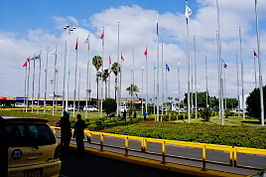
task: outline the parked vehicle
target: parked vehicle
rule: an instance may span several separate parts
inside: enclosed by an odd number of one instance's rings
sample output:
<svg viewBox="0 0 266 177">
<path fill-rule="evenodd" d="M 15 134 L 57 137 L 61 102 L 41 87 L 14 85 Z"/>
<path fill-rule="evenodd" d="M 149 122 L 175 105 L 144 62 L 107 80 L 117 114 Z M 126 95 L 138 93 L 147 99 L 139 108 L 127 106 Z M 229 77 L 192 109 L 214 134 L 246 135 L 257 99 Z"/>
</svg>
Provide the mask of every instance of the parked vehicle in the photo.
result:
<svg viewBox="0 0 266 177">
<path fill-rule="evenodd" d="M 99 110 L 91 105 L 86 106 L 88 107 L 84 106 L 83 110 L 86 111 L 86 110 L 89 111 L 95 111 Z"/>
<path fill-rule="evenodd" d="M 36 177 L 54 177 L 60 175 L 61 167 L 61 162 L 59 158 L 60 149 L 59 144 L 56 139 L 51 129 L 47 123 L 48 121 L 43 119 L 29 118 L 5 117 L 0 117 L 1 127 L 3 127 L 3 131 L 4 137 L 9 137 L 6 139 L 8 150 L 8 176 L 11 177 L 22 177 L 20 176 L 29 177 L 33 176 Z"/>
</svg>

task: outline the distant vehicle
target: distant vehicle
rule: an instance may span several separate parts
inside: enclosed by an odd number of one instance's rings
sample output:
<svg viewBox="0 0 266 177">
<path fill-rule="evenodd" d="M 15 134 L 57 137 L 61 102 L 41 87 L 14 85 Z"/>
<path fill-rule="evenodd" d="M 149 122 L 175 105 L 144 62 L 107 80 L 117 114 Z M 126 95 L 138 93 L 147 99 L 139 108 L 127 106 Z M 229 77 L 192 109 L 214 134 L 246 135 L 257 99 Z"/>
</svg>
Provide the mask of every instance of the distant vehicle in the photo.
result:
<svg viewBox="0 0 266 177">
<path fill-rule="evenodd" d="M 26 107 L 26 105 L 24 103 L 16 102 L 14 106 L 17 107 Z"/>
<path fill-rule="evenodd" d="M 89 111 L 95 111 L 99 110 L 91 105 L 86 106 L 88 107 L 84 106 L 83 110 L 86 111 L 86 110 Z"/>
<path fill-rule="evenodd" d="M 0 122 L 3 126 L 3 135 L 0 137 L 7 137 L 8 155 L 8 177 L 33 177 L 48 176 L 55 177 L 60 175 L 61 167 L 61 162 L 59 157 L 60 153 L 60 148 L 59 144 L 54 135 L 51 129 L 47 123 L 48 121 L 43 119 L 29 118 L 5 117 L 0 117 Z"/>
<path fill-rule="evenodd" d="M 70 111 L 74 111 L 74 107 L 67 107 L 67 109 L 65 110 Z M 75 108 L 75 111 L 77 111 L 77 108 Z"/>
</svg>

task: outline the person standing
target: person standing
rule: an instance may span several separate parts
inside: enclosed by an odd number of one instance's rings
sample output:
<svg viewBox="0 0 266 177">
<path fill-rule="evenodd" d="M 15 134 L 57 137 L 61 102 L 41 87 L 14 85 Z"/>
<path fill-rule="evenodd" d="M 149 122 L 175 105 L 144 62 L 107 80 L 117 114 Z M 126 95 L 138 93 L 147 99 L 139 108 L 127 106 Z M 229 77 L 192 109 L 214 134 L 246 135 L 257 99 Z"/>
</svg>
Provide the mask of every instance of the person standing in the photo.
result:
<svg viewBox="0 0 266 177">
<path fill-rule="evenodd" d="M 65 111 L 64 111 L 59 123 L 59 127 L 61 127 L 61 149 L 63 154 L 66 153 L 67 153 L 69 147 L 70 141 L 72 135 L 71 131 L 71 127 L 69 119 L 69 114 Z"/>
<path fill-rule="evenodd" d="M 76 139 L 76 143 L 77 147 L 78 155 L 81 156 L 83 155 L 85 151 L 84 150 L 84 130 L 86 127 L 85 121 L 81 119 L 81 115 L 79 113 L 77 116 L 77 120 L 75 124 L 74 135 L 74 136 Z"/>
</svg>

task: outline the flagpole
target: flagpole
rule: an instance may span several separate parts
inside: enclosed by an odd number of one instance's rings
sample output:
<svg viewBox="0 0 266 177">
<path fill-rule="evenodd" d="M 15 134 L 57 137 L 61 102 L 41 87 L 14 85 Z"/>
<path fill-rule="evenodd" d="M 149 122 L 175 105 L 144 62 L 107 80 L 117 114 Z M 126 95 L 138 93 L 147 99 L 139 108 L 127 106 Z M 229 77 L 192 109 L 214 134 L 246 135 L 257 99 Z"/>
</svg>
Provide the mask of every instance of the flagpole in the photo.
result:
<svg viewBox="0 0 266 177">
<path fill-rule="evenodd" d="M 28 60 L 29 67 L 28 68 L 28 72 L 27 87 L 27 93 L 26 108 L 26 112 L 28 112 L 29 102 L 29 97 L 30 83 L 30 58 L 26 59 Z"/>
<path fill-rule="evenodd" d="M 88 48 L 88 56 L 87 67 L 86 72 L 87 70 L 86 79 L 86 105 L 85 114 L 85 118 L 89 117 L 88 116 L 88 93 L 91 88 L 90 89 L 91 83 L 89 83 L 90 67 L 89 68 L 90 64 L 90 34 L 89 32 L 86 42 L 87 40 Z"/>
<path fill-rule="evenodd" d="M 240 103 L 239 88 L 239 73 L 238 60 L 238 56 L 236 51 L 236 63 L 237 77 L 237 93 L 238 107 L 238 117 L 240 117 Z"/>
<path fill-rule="evenodd" d="M 154 92 L 153 105 L 153 112 L 154 116 L 156 113 L 156 109 L 155 111 L 156 105 L 156 69 L 155 60 L 154 63 L 154 69 L 153 67 L 154 73 L 154 86 L 153 84 L 154 88 Z M 155 122 L 157 120 L 155 116 Z"/>
<path fill-rule="evenodd" d="M 164 107 L 165 95 L 164 90 L 165 92 L 165 88 L 164 81 L 165 83 L 164 76 L 164 68 L 165 70 L 164 64 L 164 60 L 163 51 L 164 53 L 163 48 L 163 42 L 161 45 L 161 59 L 162 63 L 161 68 L 162 76 L 161 74 L 162 79 L 161 84 L 162 84 L 161 88 L 162 92 L 162 99 L 161 97 L 162 105 L 161 109 L 162 111 L 162 115 L 164 115 Z"/>
<path fill-rule="evenodd" d="M 47 47 L 46 52 L 46 66 L 44 71 L 45 73 L 45 84 L 44 88 L 45 86 L 44 91 L 44 115 L 46 112 L 46 106 L 47 92 L 47 81 L 48 67 L 48 50 L 49 50 Z"/>
<path fill-rule="evenodd" d="M 257 0 L 255 0 L 255 7 L 256 23 L 256 30 L 257 42 L 258 56 L 259 72 L 259 83 L 260 93 L 260 97 L 261 113 L 261 125 L 264 126 L 264 102 L 263 91 L 262 84 L 263 86 L 262 79 L 261 68 L 260 51 L 260 39 L 259 28 L 259 24 L 257 12 Z"/>
<path fill-rule="evenodd" d="M 80 108 L 80 86 L 81 82 L 80 84 L 81 80 L 81 74 L 80 69 L 79 67 L 79 71 L 78 82 L 78 111 Z"/>
<path fill-rule="evenodd" d="M 197 94 L 197 61 L 196 63 L 197 57 L 196 38 L 194 35 L 193 39 L 194 45 L 194 80 L 195 84 L 194 82 L 195 96 L 195 119 L 199 118 L 198 117 L 198 107 L 197 103 L 198 105 Z"/>
<path fill-rule="evenodd" d="M 101 93 L 100 108 L 100 117 L 102 118 L 103 109 L 102 111 L 103 107 L 103 76 L 101 79 Z M 102 40 L 102 72 L 101 70 L 102 73 L 102 77 L 103 75 L 104 61 L 104 37 Z M 102 33 L 104 36 L 104 26 L 103 29 Z"/>
<path fill-rule="evenodd" d="M 144 78 L 144 67 L 142 63 L 142 88 L 141 86 L 142 90 L 142 102 L 141 100 L 142 104 L 142 108 L 141 110 L 142 112 L 142 116 L 144 112 L 143 98 L 144 98 L 143 90 L 144 90 L 143 78 L 144 80 L 143 76 Z"/>
<path fill-rule="evenodd" d="M 55 115 L 55 96 L 56 92 L 55 94 L 56 84 L 56 72 L 57 58 L 57 46 L 56 44 L 56 48 L 53 54 L 54 54 L 55 58 L 54 59 L 54 78 L 53 85 L 54 83 L 53 88 L 53 104 L 52 115 Z"/>
<path fill-rule="evenodd" d="M 190 112 L 191 112 L 190 107 L 190 69 L 191 61 L 189 53 L 189 27 L 188 20 L 189 22 L 189 17 L 187 14 L 186 19 L 186 59 L 188 62 L 188 78 L 187 76 L 188 81 L 188 85 L 187 92 L 188 90 L 187 97 L 187 104 L 188 110 L 187 108 L 188 114 L 188 123 L 192 122 L 191 121 L 191 117 Z M 188 4 L 187 0 L 186 1 L 186 10 L 187 12 Z"/>
<path fill-rule="evenodd" d="M 207 64 L 207 56 L 205 56 L 205 76 L 206 80 L 205 78 L 206 82 L 206 108 L 209 108 L 208 97 L 209 97 L 208 90 L 208 72 L 207 67 L 208 69 Z"/>
<path fill-rule="evenodd" d="M 77 90 L 76 92 L 77 88 L 77 71 L 78 67 L 77 69 L 78 65 L 78 36 L 76 39 L 76 47 L 75 45 L 76 53 L 75 68 L 75 69 L 74 73 L 75 71 L 74 86 L 74 101 L 73 105 L 74 109 L 73 111 L 73 115 L 76 116 L 76 96 L 77 92 L 76 94 Z"/>
<path fill-rule="evenodd" d="M 145 112 L 147 115 L 148 111 L 148 56 L 147 58 L 148 54 L 147 51 L 145 57 L 146 55 L 146 95 L 145 108 Z M 146 52 L 147 50 L 147 45 L 146 47 Z"/>
<path fill-rule="evenodd" d="M 179 111 L 178 111 L 180 114 L 180 105 L 181 107 L 180 98 L 180 60 L 178 63 L 177 73 L 178 71 L 178 103 Z"/>
<path fill-rule="evenodd" d="M 39 114 L 40 106 L 40 90 L 41 76 L 41 69 L 42 71 L 41 66 L 41 58 L 39 55 L 39 70 L 38 85 L 38 96 L 37 101 L 38 99 L 37 108 L 37 114 Z"/>
<path fill-rule="evenodd" d="M 257 71 L 256 66 L 256 57 L 254 51 L 255 53 L 255 49 L 253 47 L 253 51 L 254 55 L 253 53 L 254 59 L 254 70 L 255 84 L 255 88 L 257 88 L 257 74 L 256 76 L 257 72 L 256 69 Z"/>
<path fill-rule="evenodd" d="M 33 109 L 34 95 L 34 91 L 35 77 L 35 63 L 36 57 L 33 57 L 33 70 L 32 83 L 32 111 L 33 113 Z"/>
<path fill-rule="evenodd" d="M 243 79 L 244 81 L 243 70 L 243 66 L 242 51 L 242 42 L 241 31 L 241 27 L 239 27 L 239 40 L 240 54 L 241 70 L 241 85 L 242 89 L 241 87 L 242 99 L 242 109 L 243 111 L 242 116 L 242 120 L 245 120 L 245 108 L 244 93 L 244 83 Z"/>
<path fill-rule="evenodd" d="M 157 80 L 156 84 L 157 88 L 157 92 L 156 96 L 157 94 L 156 101 L 157 108 L 156 112 L 157 110 L 156 116 L 158 122 L 159 120 L 159 100 L 160 102 L 159 95 L 160 90 L 159 83 L 159 73 L 160 75 L 159 70 L 159 30 L 158 32 L 159 28 L 159 23 L 158 19 L 159 17 L 159 13 L 157 9 L 157 68 L 158 66 L 157 71 Z"/>
<path fill-rule="evenodd" d="M 133 59 L 132 63 L 133 61 L 132 71 L 133 85 L 134 87 L 135 83 L 134 72 L 135 62 L 134 49 L 133 47 L 132 51 Z M 132 98 L 132 106 L 133 104 L 134 95 L 132 94 L 133 95 Z M 132 115 L 134 111 L 132 109 Z M 133 88 L 132 87 L 132 89 L 133 89 Z"/>
<path fill-rule="evenodd" d="M 118 20 L 117 31 L 117 62 L 120 68 L 120 73 L 118 70 L 117 82 L 120 85 L 120 79 L 121 70 L 120 59 L 119 54 L 120 56 L 119 41 L 120 43 L 119 38 L 119 31 L 120 23 Z M 119 88 L 116 88 L 117 95 L 116 97 L 117 101 L 116 99 L 117 105 L 117 109 L 116 114 L 117 112 L 117 117 L 120 113 L 120 87 L 119 85 Z"/>
<path fill-rule="evenodd" d="M 110 61 L 108 61 L 109 63 L 108 70 L 109 74 L 108 81 L 108 95 L 107 93 L 108 97 L 109 99 L 110 97 L 110 86 L 111 76 L 110 72 L 111 74 L 111 65 Z M 109 55 L 109 57 L 110 57 L 110 56 Z M 109 58 L 109 60 L 110 60 L 110 59 Z"/>
<path fill-rule="evenodd" d="M 66 98 L 65 91 L 65 83 L 66 77 L 65 79 L 66 75 L 66 66 L 67 52 L 67 40 L 65 40 L 65 44 L 64 57 L 64 61 L 63 66 L 64 64 L 63 69 L 63 89 L 62 93 L 63 97 L 62 102 L 62 109 L 63 107 L 62 111 L 66 110 L 65 109 L 65 96 Z"/>
<path fill-rule="evenodd" d="M 24 86 L 24 98 L 23 103 L 24 101 L 25 110 L 24 110 L 26 113 L 26 108 L 27 110 L 26 105 L 26 100 L 27 86 L 27 64 L 25 68 L 25 73 Z M 28 62 L 27 60 L 26 62 Z"/>
<path fill-rule="evenodd" d="M 218 55 L 218 68 L 219 84 L 219 103 L 219 117 L 221 121 L 221 125 L 224 125 L 224 115 L 223 98 L 223 85 L 222 68 L 222 64 L 221 59 L 222 61 L 221 54 L 221 44 L 220 23 L 220 12 L 218 0 L 216 0 L 217 12 L 217 17 L 218 33 L 218 39 L 217 43 Z"/>
</svg>

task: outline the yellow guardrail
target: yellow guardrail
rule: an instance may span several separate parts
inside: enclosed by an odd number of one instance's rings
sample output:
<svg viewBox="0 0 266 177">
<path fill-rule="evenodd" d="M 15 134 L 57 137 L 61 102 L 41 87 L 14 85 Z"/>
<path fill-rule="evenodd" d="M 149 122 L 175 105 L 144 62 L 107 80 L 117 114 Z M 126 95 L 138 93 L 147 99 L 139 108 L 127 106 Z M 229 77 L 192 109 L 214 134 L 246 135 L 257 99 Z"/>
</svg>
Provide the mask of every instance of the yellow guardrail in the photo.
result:
<svg viewBox="0 0 266 177">
<path fill-rule="evenodd" d="M 172 140 L 160 139 L 140 137 L 134 136 L 115 134 L 85 130 L 84 133 L 87 135 L 89 143 L 94 144 L 100 145 L 100 151 L 103 151 L 103 146 L 110 147 L 114 147 L 116 146 L 104 144 L 104 137 L 108 136 L 109 137 L 124 139 L 124 147 L 115 147 L 125 150 L 125 156 L 128 156 L 128 150 L 139 151 L 135 149 L 129 149 L 129 140 L 135 140 L 140 141 L 141 152 L 151 154 L 155 154 L 163 156 L 161 162 L 166 164 L 165 157 L 173 157 L 183 159 L 198 161 L 202 162 L 202 170 L 206 170 L 206 163 L 209 163 L 222 165 L 236 167 L 251 169 L 260 170 L 259 168 L 250 166 L 243 166 L 237 164 L 238 158 L 238 153 L 243 153 L 257 155 L 261 155 L 266 156 L 266 149 L 261 149 L 241 147 L 237 147 L 224 145 L 220 145 L 201 143 L 188 142 Z M 166 154 L 166 145 L 170 145 L 183 146 L 193 148 L 197 148 L 201 149 L 202 156 L 201 159 L 196 159 L 188 157 L 177 156 Z M 208 149 L 220 151 L 225 151 L 229 153 L 229 159 L 230 163 L 229 164 L 222 162 L 213 161 L 207 160 L 207 151 Z M 161 153 L 149 152 L 148 149 L 148 143 L 157 143 L 161 144 Z M 100 143 L 96 143 L 92 142 L 92 135 L 98 135 L 100 139 Z M 51 127 L 56 135 L 57 130 L 61 128 L 52 126 Z"/>
</svg>

